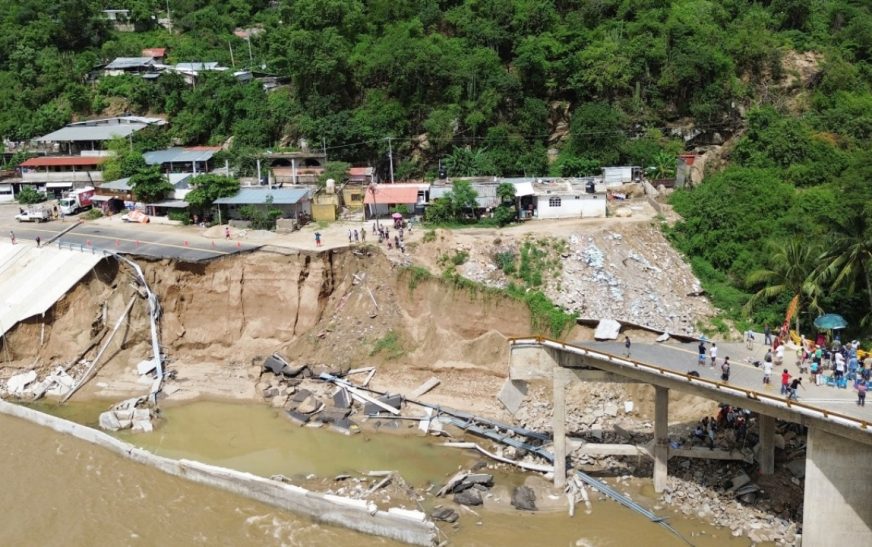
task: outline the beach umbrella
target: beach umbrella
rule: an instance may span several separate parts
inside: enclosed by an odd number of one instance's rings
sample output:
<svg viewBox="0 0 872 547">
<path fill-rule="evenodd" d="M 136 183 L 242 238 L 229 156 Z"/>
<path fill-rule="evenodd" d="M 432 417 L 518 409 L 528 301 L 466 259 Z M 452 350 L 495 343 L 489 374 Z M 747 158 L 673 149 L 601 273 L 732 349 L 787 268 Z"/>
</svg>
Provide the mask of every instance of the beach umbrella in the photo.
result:
<svg viewBox="0 0 872 547">
<path fill-rule="evenodd" d="M 393 213 L 392 216 L 393 219 L 402 219 L 403 217 L 404 216 L 400 213 Z"/>
<path fill-rule="evenodd" d="M 825 330 L 834 330 L 843 329 L 848 325 L 844 318 L 837 314 L 825 314 L 815 318 L 814 323 L 815 327 Z"/>
</svg>

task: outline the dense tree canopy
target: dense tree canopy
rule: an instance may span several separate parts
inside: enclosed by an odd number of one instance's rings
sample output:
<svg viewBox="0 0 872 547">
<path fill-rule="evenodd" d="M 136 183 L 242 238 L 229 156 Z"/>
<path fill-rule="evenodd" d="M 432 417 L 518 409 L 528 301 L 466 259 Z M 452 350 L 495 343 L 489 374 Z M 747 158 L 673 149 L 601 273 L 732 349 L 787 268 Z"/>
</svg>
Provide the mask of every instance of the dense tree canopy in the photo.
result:
<svg viewBox="0 0 872 547">
<path fill-rule="evenodd" d="M 440 161 L 451 175 L 585 175 L 611 163 L 640 165 L 659 178 L 672 175 L 671 159 L 697 134 L 738 139 L 727 150 L 728 169 L 710 178 L 701 188 L 675 195 L 675 208 L 686 218 L 671 233 L 727 309 L 737 309 L 762 288 L 749 274 L 772 266 L 770 244 L 798 238 L 826 248 L 836 246 L 851 258 L 820 257 L 830 275 L 819 304 L 857 318 L 868 315 L 872 288 L 866 224 L 851 220 L 868 218 L 872 133 L 872 3 L 855 0 L 379 0 L 174 0 L 168 4 L 160 0 L 117 0 L 110 7 L 130 9 L 136 32 L 118 32 L 100 13 L 108 4 L 96 0 L 0 0 L 0 138 L 19 142 L 53 130 L 73 120 L 123 112 L 167 116 L 170 132 L 133 139 L 134 152 L 146 145 L 234 143 L 227 157 L 245 172 L 259 150 L 297 146 L 302 141 L 326 147 L 332 160 L 373 165 L 386 178 L 389 145 L 399 177 L 433 177 Z M 117 56 L 137 56 L 145 47 L 168 47 L 168 62 L 216 61 L 235 70 L 250 69 L 279 77 L 282 85 L 267 93 L 258 81 L 241 83 L 229 72 L 205 74 L 191 87 L 180 76 L 164 75 L 152 82 L 133 76 L 99 77 L 97 69 Z M 785 303 L 777 301 L 755 308 L 756 318 L 774 321 Z M 106 168 L 123 174 L 138 168 L 120 159 Z M 449 217 L 461 210 L 446 201 Z M 172 33 L 161 23 L 170 17 Z"/>
</svg>

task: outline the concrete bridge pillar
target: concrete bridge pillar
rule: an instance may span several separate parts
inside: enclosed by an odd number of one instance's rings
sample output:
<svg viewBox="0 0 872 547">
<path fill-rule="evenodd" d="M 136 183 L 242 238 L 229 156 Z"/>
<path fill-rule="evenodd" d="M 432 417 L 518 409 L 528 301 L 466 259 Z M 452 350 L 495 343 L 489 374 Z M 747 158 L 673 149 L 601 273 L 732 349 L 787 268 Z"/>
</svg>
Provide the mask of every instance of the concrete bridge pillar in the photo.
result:
<svg viewBox="0 0 872 547">
<path fill-rule="evenodd" d="M 569 372 L 559 367 L 554 367 L 553 372 L 553 413 L 552 420 L 554 463 L 554 486 L 563 487 L 566 482 L 566 429 L 565 425 L 566 411 L 566 387 L 569 382 Z"/>
<path fill-rule="evenodd" d="M 836 545 L 849 546 L 872 545 L 872 467 L 869 463 L 870 449 L 868 445 L 826 432 L 819 427 L 809 427 L 807 443 L 802 544 L 807 545 Z"/>
<path fill-rule="evenodd" d="M 758 419 L 760 442 L 760 450 L 758 460 L 761 475 L 770 475 L 774 473 L 775 469 L 774 448 L 775 422 L 775 418 L 768 415 L 758 414 Z"/>
<path fill-rule="evenodd" d="M 667 485 L 667 465 L 669 454 L 668 423 L 668 403 L 669 389 L 663 387 L 655 386 L 655 422 L 654 426 L 655 430 L 654 449 L 654 486 L 655 492 L 660 492 L 664 491 Z"/>
</svg>

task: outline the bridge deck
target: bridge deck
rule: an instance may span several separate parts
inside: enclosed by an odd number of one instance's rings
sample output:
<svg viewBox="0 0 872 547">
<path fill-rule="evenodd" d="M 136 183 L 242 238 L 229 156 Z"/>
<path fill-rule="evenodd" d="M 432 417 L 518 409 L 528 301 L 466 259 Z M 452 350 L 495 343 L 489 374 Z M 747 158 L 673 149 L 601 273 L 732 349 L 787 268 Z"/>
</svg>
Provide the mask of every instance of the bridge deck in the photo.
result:
<svg viewBox="0 0 872 547">
<path fill-rule="evenodd" d="M 766 348 L 759 344 L 749 352 L 743 344 L 719 343 L 718 363 L 722 363 L 725 356 L 730 356 L 731 370 L 729 384 L 776 396 L 780 395 L 781 372 L 786 368 L 793 377 L 802 376 L 804 386 L 798 390 L 799 401 L 807 405 L 843 414 L 872 422 L 872 398 L 868 407 L 856 406 L 857 394 L 849 382 L 847 389 L 812 385 L 810 374 L 800 375 L 794 352 L 788 350 L 785 354 L 784 364 L 780 367 L 773 367 L 772 384 L 767 388 L 762 382 L 763 370 L 745 362 L 746 357 L 762 360 Z M 701 378 L 720 381 L 721 372 L 719 366 L 715 369 L 709 368 L 708 356 L 705 367 L 697 366 L 697 345 L 672 342 L 663 344 L 651 343 L 633 343 L 631 349 L 631 359 L 678 372 L 698 371 Z M 606 352 L 621 356 L 624 351 L 623 342 L 589 342 L 574 342 L 578 346 Z"/>
</svg>

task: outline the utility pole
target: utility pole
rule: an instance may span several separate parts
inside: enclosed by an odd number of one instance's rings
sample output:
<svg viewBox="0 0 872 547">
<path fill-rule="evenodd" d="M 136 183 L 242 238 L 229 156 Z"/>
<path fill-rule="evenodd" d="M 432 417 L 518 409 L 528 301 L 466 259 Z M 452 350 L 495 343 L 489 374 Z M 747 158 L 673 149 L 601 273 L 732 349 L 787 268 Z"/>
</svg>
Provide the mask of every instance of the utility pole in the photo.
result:
<svg viewBox="0 0 872 547">
<path fill-rule="evenodd" d="M 325 164 L 327 160 L 327 152 L 326 145 L 326 141 L 324 137 L 322 137 L 322 148 Z"/>
<path fill-rule="evenodd" d="M 235 70 L 235 60 L 232 47 L 232 45 L 228 40 L 228 46 L 230 51 L 231 61 L 232 66 Z"/>
<path fill-rule="evenodd" d="M 387 140 L 389 144 L 389 165 L 390 181 L 392 185 L 394 182 L 393 158 L 392 153 L 392 146 L 391 142 L 393 137 L 388 137 Z"/>
<path fill-rule="evenodd" d="M 166 0 L 166 5 L 168 24 L 168 29 L 171 35 L 173 31 L 172 26 L 171 12 L 170 11 L 169 0 Z"/>
</svg>

